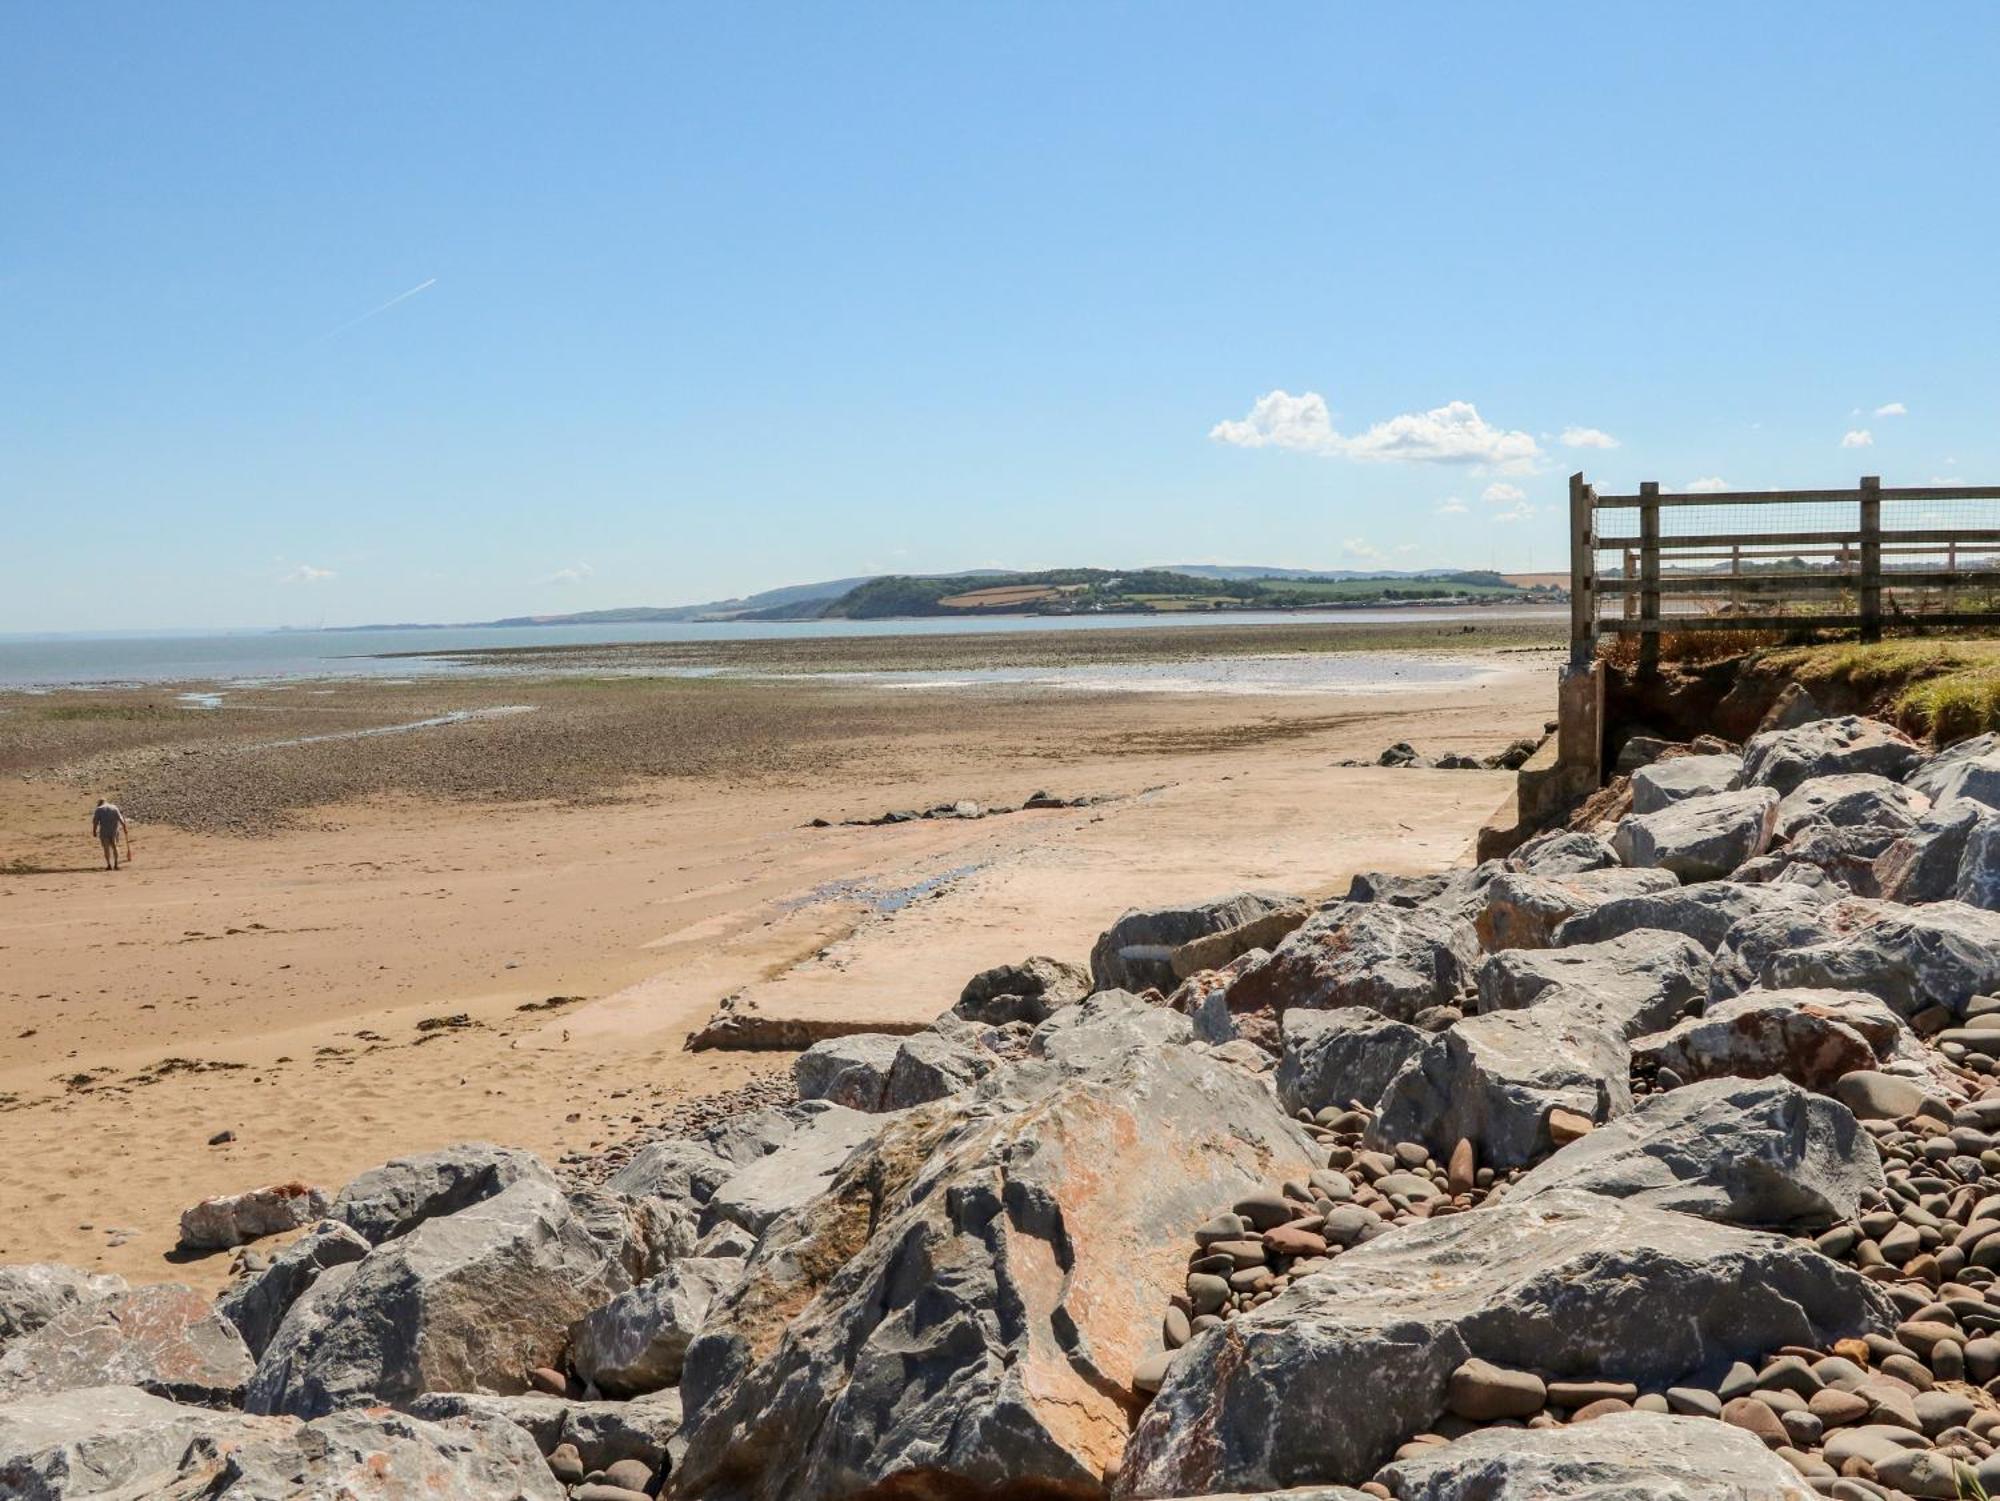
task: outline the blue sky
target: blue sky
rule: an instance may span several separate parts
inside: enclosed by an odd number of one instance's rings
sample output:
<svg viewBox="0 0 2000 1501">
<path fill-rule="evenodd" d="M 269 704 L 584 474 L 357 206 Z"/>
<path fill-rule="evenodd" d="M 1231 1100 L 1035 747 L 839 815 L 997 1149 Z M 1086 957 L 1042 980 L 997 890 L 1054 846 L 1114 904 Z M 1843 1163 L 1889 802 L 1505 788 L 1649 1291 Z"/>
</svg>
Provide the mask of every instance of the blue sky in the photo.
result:
<svg viewBox="0 0 2000 1501">
<path fill-rule="evenodd" d="M 1981 6 L 1224 7 L 1162 4 L 301 7 L 14 4 L 0 28 L 0 630 L 345 623 L 685 602 L 851 572 L 1192 561 L 1323 566 L 1556 566 L 1565 477 L 1760 486 L 2000 477 L 1994 276 L 1997 11 Z"/>
</svg>

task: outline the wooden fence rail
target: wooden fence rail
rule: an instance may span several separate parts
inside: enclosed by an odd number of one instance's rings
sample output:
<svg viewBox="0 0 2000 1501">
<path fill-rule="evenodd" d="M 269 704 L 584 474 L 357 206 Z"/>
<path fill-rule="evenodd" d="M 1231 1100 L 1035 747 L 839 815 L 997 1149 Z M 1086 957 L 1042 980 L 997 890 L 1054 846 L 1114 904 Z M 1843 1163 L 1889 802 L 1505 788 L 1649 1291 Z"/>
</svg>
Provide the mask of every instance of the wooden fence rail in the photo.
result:
<svg viewBox="0 0 2000 1501">
<path fill-rule="evenodd" d="M 1645 483 L 1635 495 L 1600 495 L 1580 472 L 1570 479 L 1572 664 L 1581 667 L 1594 658 L 1599 634 L 1637 636 L 1642 669 L 1657 664 L 1660 634 L 1679 631 L 1853 629 L 1865 641 L 1879 638 L 1885 623 L 2000 624 L 2000 506 L 2000 487 L 1884 487 L 1871 475 L 1849 490 L 1663 493 L 1657 483 Z M 1711 530 L 1663 533 L 1662 512 L 1699 524 L 1698 516 L 1675 507 L 1758 507 L 1764 524 L 1738 532 Z M 1851 507 L 1852 524 L 1779 529 L 1786 509 Z M 1987 525 L 1938 526 L 1941 505 L 1974 511 Z M 1907 502 L 1931 506 L 1904 524 L 1883 525 L 1884 502 L 1902 509 Z M 1599 569 L 1599 554 L 1615 554 L 1615 573 Z M 1982 608 L 1967 609 L 1965 595 L 1983 592 Z M 1604 518 L 1621 523 L 1608 536 Z"/>
</svg>

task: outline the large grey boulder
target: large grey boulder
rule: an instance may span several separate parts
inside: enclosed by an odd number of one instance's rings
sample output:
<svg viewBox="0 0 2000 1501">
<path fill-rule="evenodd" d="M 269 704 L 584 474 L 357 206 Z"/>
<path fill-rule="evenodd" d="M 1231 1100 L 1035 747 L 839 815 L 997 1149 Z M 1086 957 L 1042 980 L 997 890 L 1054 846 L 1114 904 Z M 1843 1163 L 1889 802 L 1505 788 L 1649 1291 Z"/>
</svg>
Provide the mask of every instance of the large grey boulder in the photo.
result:
<svg viewBox="0 0 2000 1501">
<path fill-rule="evenodd" d="M 712 1305 L 742 1279 L 745 1264 L 740 1259 L 686 1257 L 580 1320 L 571 1331 L 569 1353 L 572 1370 L 608 1396 L 627 1398 L 661 1390 L 679 1381 L 686 1348 L 703 1326 Z"/>
<path fill-rule="evenodd" d="M 889 1071 L 904 1040 L 901 1034 L 853 1033 L 816 1042 L 794 1059 L 793 1076 L 801 1100 L 825 1100 L 849 1109 L 869 1112 L 880 1111 Z"/>
<path fill-rule="evenodd" d="M 1419 1140 L 1442 1160 L 1461 1138 L 1473 1141 L 1481 1163 L 1503 1169 L 1527 1163 L 1551 1149 L 1548 1114 L 1558 1107 L 1598 1122 L 1630 1109 L 1629 1050 L 1622 1034 L 1590 999 L 1568 991 L 1528 1008 L 1467 1017 L 1431 1039 L 1398 1072 L 1381 1096 L 1374 1128 L 1381 1144 Z"/>
<path fill-rule="evenodd" d="M 523 1391 L 529 1370 L 559 1364 L 571 1324 L 633 1285 L 634 1277 L 613 1246 L 550 1184 L 526 1178 L 490 1199 L 424 1222 L 355 1263 L 325 1270 L 290 1309 L 260 1360 L 244 1398 L 249 1411 L 314 1417 L 348 1406 L 377 1402 L 402 1403 L 426 1391 L 455 1390 Z"/>
<path fill-rule="evenodd" d="M 0 1353 L 0 1403 L 26 1396 L 96 1386 L 134 1386 L 173 1400 L 212 1406 L 235 1402 L 251 1375 L 253 1362 L 237 1331 L 200 1296 L 184 1285 L 151 1285 L 72 1305 Z"/>
<path fill-rule="evenodd" d="M 430 1393 L 414 1398 L 405 1406 L 410 1415 L 435 1422 L 470 1419 L 478 1422 L 505 1421 L 525 1431 L 543 1455 L 550 1454 L 560 1443 L 574 1446 L 586 1471 L 603 1469 L 620 1460 L 633 1459 L 656 1471 L 666 1459 L 683 1420 L 679 1392 L 670 1389 L 629 1400 L 575 1400 L 540 1394 Z"/>
<path fill-rule="evenodd" d="M 1632 812 L 1643 815 L 1657 812 L 1675 803 L 1739 789 L 1743 779 L 1743 757 L 1733 754 L 1683 756 L 1655 762 L 1634 771 L 1631 776 Z"/>
<path fill-rule="evenodd" d="M 1780 1076 L 1808 1089 L 1824 1091 L 1846 1073 L 1875 1068 L 1894 1055 L 1907 1034 L 1897 1014 L 1864 992 L 1823 989 L 1752 989 L 1737 996 L 1711 1003 L 1706 1012 L 1634 1042 L 1633 1058 L 1654 1068 L 1668 1068 L 1685 1081 L 1730 1077 L 1755 1079 Z"/>
<path fill-rule="evenodd" d="M 1618 868 L 1620 862 L 1607 841 L 1597 834 L 1557 828 L 1531 838 L 1516 849 L 1505 861 L 1507 869 L 1528 874 L 1550 876 L 1576 875 L 1587 871 Z"/>
<path fill-rule="evenodd" d="M 1879 920 L 1888 909 L 1883 903 L 1842 897 L 1802 911 L 1779 907 L 1752 913 L 1731 927 L 1716 950 L 1710 973 L 1710 999 L 1723 999 L 1765 983 L 1765 969 L 1777 955 L 1844 936 Z"/>
<path fill-rule="evenodd" d="M 1562 922 L 1553 935 L 1556 946 L 1599 943 L 1639 930 L 1653 929 L 1682 934 L 1712 952 L 1719 948 L 1732 927 L 1747 917 L 1766 912 L 1785 912 L 1802 918 L 1826 903 L 1826 894 L 1791 884 L 1746 885 L 1719 880 L 1611 900 Z"/>
<path fill-rule="evenodd" d="M 181 1246 L 197 1250 L 225 1249 L 302 1227 L 327 1214 L 328 1200 L 324 1190 L 301 1181 L 289 1181 L 242 1192 L 204 1198 L 182 1212 L 179 1224 Z"/>
<path fill-rule="evenodd" d="M 1791 841 L 1812 827 L 1873 827 L 1901 832 L 1913 826 L 1932 805 L 1929 797 L 1900 783 L 1872 773 L 1850 773 L 1809 779 L 1784 796 L 1778 807 L 1776 838 Z"/>
<path fill-rule="evenodd" d="M 1029 1054 L 1071 1075 L 1090 1077 L 1121 1067 L 1129 1055 L 1182 1045 L 1193 1040 L 1193 1026 L 1188 1018 L 1123 991 L 1100 991 L 1076 1007 L 1065 1009 L 1037 1028 L 1029 1040 Z"/>
<path fill-rule="evenodd" d="M 1061 1007 L 1080 1001 L 1092 990 L 1091 975 L 1083 967 L 1040 955 L 1016 964 L 1002 965 L 981 972 L 968 981 L 952 1011 L 966 1021 L 995 1026 L 1017 1021 L 1039 1024 Z"/>
<path fill-rule="evenodd" d="M 1344 1109 L 1353 1101 L 1372 1109 L 1398 1071 L 1428 1040 L 1427 1033 L 1364 1008 L 1345 1008 L 1328 1011 L 1290 1010 L 1282 1018 L 1282 1051 L 1274 1074 L 1279 1100 L 1288 1111 Z"/>
<path fill-rule="evenodd" d="M 1461 1138 L 1472 1140 L 1481 1162 L 1499 1169 L 1523 1164 L 1550 1150 L 1549 1113 L 1560 1108 L 1600 1122 L 1630 1109 L 1629 1039 L 1665 1026 L 1700 995 L 1707 957 L 1697 944 L 1676 934 L 1641 931 L 1604 944 L 1561 950 L 1513 950 L 1491 956 L 1479 972 L 1482 1013 L 1467 1017 L 1423 1043 L 1381 1094 L 1373 1132 L 1382 1144 L 1420 1140 L 1442 1161 Z"/>
<path fill-rule="evenodd" d="M 1938 804 L 1956 798 L 1967 798 L 1992 806 L 2000 806 L 2000 732 L 1990 732 L 1957 743 L 1940 751 L 1926 760 L 1907 777 L 1908 784 Z"/>
<path fill-rule="evenodd" d="M 1780 799 L 1770 788 L 1747 788 L 1684 800 L 1652 814 L 1633 814 L 1619 821 L 1611 842 L 1628 867 L 1668 870 L 1684 882 L 1720 879 L 1765 851 L 1772 840 Z"/>
<path fill-rule="evenodd" d="M 1614 1414 L 1585 1423 L 1547 1429 L 1487 1428 L 1388 1467 L 1378 1476 L 1401 1501 L 1546 1501 L 1557 1496 L 1572 1501 L 1806 1501 L 1814 1494 L 1795 1469 L 1746 1429 L 1704 1418 L 1632 1412 Z"/>
<path fill-rule="evenodd" d="M 1160 1297 L 1184 1275 L 1189 1229 L 1247 1194 L 1310 1169 L 1320 1157 L 1261 1082 L 1202 1048 L 1155 1041 L 1132 1017 L 1133 998 L 1096 998 L 1045 1023 L 1042 1055 L 1008 1066 L 962 1094 L 908 1112 L 850 1160 L 824 1195 L 770 1226 L 748 1264 L 743 1284 L 712 1311 L 683 1368 L 687 1447 L 677 1491 L 715 1501 L 825 1501 L 869 1491 L 921 1494 L 1091 1493 L 1124 1447 L 1135 1372 L 1161 1352 Z M 1102 1029 L 1115 1041 L 1088 1047 L 1080 1033 Z"/>
<path fill-rule="evenodd" d="M 1599 1015 L 1624 1038 L 1668 1025 L 1692 1002 L 1706 995 L 1709 955 L 1698 943 L 1677 933 L 1642 929 L 1603 942 L 1552 949 L 1503 951 L 1489 957 L 1477 971 L 1478 1009 L 1481 1013 L 1527 1008 L 1559 995 Z"/>
<path fill-rule="evenodd" d="M 1990 911 L 2000 911 L 2000 809 L 1987 812 L 1969 829 L 1956 879 L 1955 898 L 1961 904 Z"/>
<path fill-rule="evenodd" d="M 1092 985 L 1095 990 L 1122 989 L 1138 992 L 1152 987 L 1170 993 L 1177 981 L 1172 966 L 1172 950 L 1192 940 L 1240 926 L 1275 909 L 1296 904 L 1296 897 L 1275 893 L 1242 891 L 1207 901 L 1168 908 L 1127 910 L 1095 941 L 1090 960 Z"/>
<path fill-rule="evenodd" d="M 1765 963 L 1763 981 L 1768 988 L 1813 987 L 1866 990 L 1907 1018 L 1935 1004 L 1960 1012 L 1971 997 L 2000 991 L 2000 914 L 1952 901 L 1907 909 L 1881 904 L 1878 919 L 1845 934 L 1807 947 L 1777 952 Z"/>
<path fill-rule="evenodd" d="M 1263 960 L 1245 969 L 1229 985 L 1228 1004 L 1231 1012 L 1265 1011 L 1277 1017 L 1294 1008 L 1323 1009 L 1366 1007 L 1403 1022 L 1432 1006 L 1454 1003 L 1478 959 L 1478 940 L 1472 925 L 1452 912 L 1433 908 L 1412 908 L 1339 902 L 1321 909 Z"/>
<path fill-rule="evenodd" d="M 1495 877 L 1485 888 L 1476 921 L 1479 941 L 1486 951 L 1549 947 L 1558 928 L 1566 922 L 1614 901 L 1678 888 L 1679 879 L 1668 871 L 1617 869 L 1590 870 L 1569 877 L 1506 873 Z"/>
<path fill-rule="evenodd" d="M 1844 825 L 1809 823 L 1793 838 L 1732 871 L 1730 880 L 1740 883 L 1803 884 L 1830 895 L 1849 894 L 1866 898 L 1879 896 L 1875 870 L 1879 857 L 1901 837 L 1903 829 L 1869 824 Z"/>
<path fill-rule="evenodd" d="M 134 1501 L 161 1494 L 149 1486 L 164 1486 L 197 1441 L 216 1446 L 291 1432 L 290 1422 L 184 1405 L 128 1385 L 99 1385 L 21 1397 L 0 1404 L 0 1495 L 15 1501 L 63 1501 L 118 1492 Z"/>
<path fill-rule="evenodd" d="M 1761 1228 L 1816 1231 L 1859 1215 L 1864 1194 L 1884 1190 L 1883 1166 L 1876 1145 L 1844 1105 L 1781 1080 L 1750 1081 L 1730 1078 L 1691 1084 L 1642 1101 L 1635 1110 L 1564 1147 L 1522 1178 L 1507 1195 L 1510 1204 L 1562 1189 L 1582 1190 L 1725 1223 Z"/>
<path fill-rule="evenodd" d="M 885 1078 L 881 1109 L 896 1111 L 927 1103 L 961 1091 L 996 1068 L 1001 1060 L 981 1041 L 985 1028 L 947 1014 L 929 1029 L 905 1037 Z"/>
<path fill-rule="evenodd" d="M 336 1196 L 327 1216 L 350 1226 L 375 1246 L 403 1234 L 432 1217 L 450 1214 L 496 1195 L 518 1181 L 555 1182 L 545 1166 L 532 1153 L 480 1142 L 465 1142 L 430 1152 L 394 1159 L 357 1177 Z"/>
<path fill-rule="evenodd" d="M 290 1307 L 327 1268 L 361 1260 L 372 1248 L 359 1233 L 336 1221 L 324 1220 L 274 1256 L 262 1270 L 246 1275 L 216 1299 L 216 1310 L 238 1330 L 253 1359 L 261 1357 Z"/>
<path fill-rule="evenodd" d="M 1940 802 L 1874 857 L 1873 877 L 1880 898 L 1909 905 L 1954 899 L 1957 893 L 1959 870 L 1969 838 L 1987 811 L 1984 805 L 1961 799 Z"/>
<path fill-rule="evenodd" d="M 1746 743 L 1744 758 L 1745 785 L 1772 787 L 1784 795 L 1809 779 L 1849 773 L 1875 773 L 1897 781 L 1904 780 L 1923 758 L 1917 744 L 1890 725 L 1852 715 L 1817 720 L 1795 728 L 1759 734 Z"/>
<path fill-rule="evenodd" d="M 706 1205 L 705 1226 L 724 1219 L 758 1235 L 779 1215 L 809 1201 L 823 1191 L 852 1152 L 881 1131 L 886 1116 L 831 1106 L 804 1118 L 769 1151 L 748 1162 L 715 1188 Z"/>
<path fill-rule="evenodd" d="M 1578 1379 L 1609 1377 L 1651 1388 L 1692 1380 L 1715 1381 L 1736 1359 L 1758 1360 L 1784 1344 L 1824 1346 L 1834 1339 L 1889 1328 L 1896 1308 L 1881 1288 L 1805 1243 L 1589 1193 L 1556 1190 L 1406 1227 L 1346 1252 L 1275 1299 L 1197 1337 L 1173 1363 L 1126 1450 L 1119 1491 L 1138 1498 L 1366 1480 L 1398 1444 L 1442 1416 L 1450 1373 L 1471 1358 Z"/>
<path fill-rule="evenodd" d="M 34 1332 L 62 1313 L 80 1304 L 96 1302 L 127 1289 L 125 1281 L 115 1275 L 94 1273 L 55 1263 L 0 1264 L 0 1349 L 21 1336 Z"/>
<path fill-rule="evenodd" d="M 720 1186 L 804 1132 L 812 1133 L 822 1116 L 831 1118 L 839 1129 L 867 1129 L 854 1124 L 866 1114 L 824 1099 L 807 1099 L 732 1117 L 707 1128 L 695 1136 L 663 1139 L 642 1147 L 626 1165 L 608 1179 L 606 1186 L 622 1194 L 679 1202 L 704 1210 Z M 704 1228 L 713 1228 L 716 1216 L 708 1214 Z"/>
<path fill-rule="evenodd" d="M 342 1501 L 402 1501 L 411 1497 L 449 1497 L 456 1501 L 561 1501 L 565 1493 L 529 1437 L 509 1423 L 475 1420 L 436 1424 L 401 1413 L 374 1409 L 340 1412 L 301 1425 L 283 1435 L 255 1436 L 235 1446 L 197 1445 L 185 1456 L 172 1482 L 146 1493 L 150 1501 L 298 1501 L 302 1498 L 337 1497 Z"/>
</svg>

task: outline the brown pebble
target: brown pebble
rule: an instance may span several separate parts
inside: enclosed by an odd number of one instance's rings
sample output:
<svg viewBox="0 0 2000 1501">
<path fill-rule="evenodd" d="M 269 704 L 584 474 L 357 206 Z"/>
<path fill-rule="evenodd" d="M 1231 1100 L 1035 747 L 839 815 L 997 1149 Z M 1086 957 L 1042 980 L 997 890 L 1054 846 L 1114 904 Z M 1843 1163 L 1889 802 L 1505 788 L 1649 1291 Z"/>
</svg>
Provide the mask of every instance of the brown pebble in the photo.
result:
<svg viewBox="0 0 2000 1501">
<path fill-rule="evenodd" d="M 1454 1196 L 1469 1193 L 1475 1184 L 1477 1164 L 1473 1145 L 1469 1139 L 1461 1137 L 1451 1152 L 1447 1173 L 1447 1187 Z"/>
<path fill-rule="evenodd" d="M 1613 1396 L 1593 1401 L 1578 1409 L 1572 1414 L 1571 1423 L 1579 1423 L 1614 1414 L 1632 1411 L 1632 1404 Z"/>
<path fill-rule="evenodd" d="M 1551 1140 L 1554 1146 L 1559 1148 L 1582 1138 L 1594 1129 L 1594 1122 L 1577 1112 L 1554 1106 L 1549 1112 L 1547 1122 Z"/>
<path fill-rule="evenodd" d="M 1750 1432 L 1772 1449 L 1786 1447 L 1791 1440 L 1777 1414 L 1766 1404 L 1753 1398 L 1736 1398 L 1724 1404 L 1721 1415 L 1722 1421 Z"/>
</svg>

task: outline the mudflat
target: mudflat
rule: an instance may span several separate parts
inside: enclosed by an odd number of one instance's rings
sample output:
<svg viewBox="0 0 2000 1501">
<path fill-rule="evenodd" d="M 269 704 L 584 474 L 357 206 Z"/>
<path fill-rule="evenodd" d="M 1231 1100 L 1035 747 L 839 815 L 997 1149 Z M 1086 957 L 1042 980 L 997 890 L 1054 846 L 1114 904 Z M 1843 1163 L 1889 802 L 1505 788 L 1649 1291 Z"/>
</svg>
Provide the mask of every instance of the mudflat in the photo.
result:
<svg viewBox="0 0 2000 1501">
<path fill-rule="evenodd" d="M 1484 756 L 1543 727 L 1556 659 L 1508 627 L 1367 642 L 1377 658 L 1314 677 L 1297 662 L 1329 653 L 1277 625 L 1217 646 L 1175 631 L 1090 633 L 1119 643 L 979 646 L 960 636 L 733 655 L 712 645 L 690 678 L 614 653 L 464 676 L 0 695 L 0 1259 L 59 1259 L 143 1279 L 222 1283 L 228 1258 L 172 1261 L 178 1210 L 199 1197 L 299 1177 L 332 1186 L 389 1156 L 473 1137 L 524 1145 L 559 1160 L 647 1134 L 703 1096 L 787 1073 L 790 1054 L 684 1051 L 684 1038 L 726 998 L 775 1014 L 918 1022 L 937 1014 L 976 970 L 1041 952 L 1078 960 L 1117 912 L 1253 886 L 1322 895 L 1360 869 L 1424 870 L 1466 859 L 1475 829 L 1512 794 L 1509 773 L 1340 766 L 1396 742 Z M 1101 799 L 1090 806 L 873 827 L 840 822 L 963 800 L 1011 807 L 1037 791 Z M 117 797 L 134 824 L 135 862 L 106 875 L 86 823 L 95 795 Z M 1048 668 L 1032 682 L 977 673 Z"/>
</svg>

